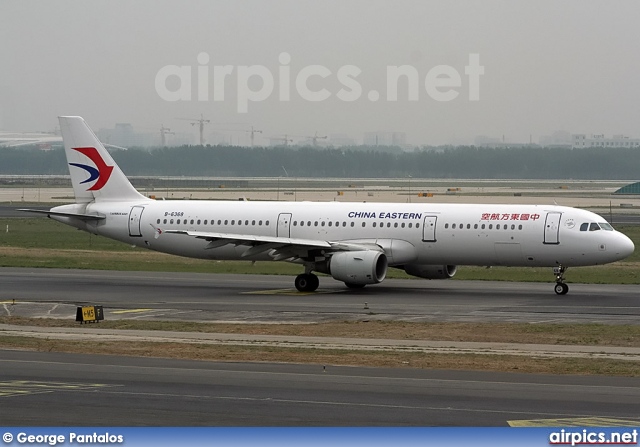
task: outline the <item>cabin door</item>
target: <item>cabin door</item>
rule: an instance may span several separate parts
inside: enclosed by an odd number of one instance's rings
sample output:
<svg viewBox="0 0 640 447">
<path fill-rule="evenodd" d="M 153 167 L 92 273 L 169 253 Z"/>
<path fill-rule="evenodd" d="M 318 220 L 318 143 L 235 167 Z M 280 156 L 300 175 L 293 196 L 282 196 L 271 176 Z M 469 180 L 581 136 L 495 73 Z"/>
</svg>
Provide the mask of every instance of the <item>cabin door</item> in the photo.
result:
<svg viewBox="0 0 640 447">
<path fill-rule="evenodd" d="M 423 242 L 436 242 L 436 234 L 435 236 L 436 228 L 437 216 L 425 216 L 423 224 L 423 236 L 422 238 Z"/>
<path fill-rule="evenodd" d="M 285 237 L 290 238 L 290 229 L 292 214 L 290 213 L 280 213 L 278 217 L 277 233 L 276 236 L 279 237 Z"/>
<path fill-rule="evenodd" d="M 561 213 L 559 212 L 548 212 L 546 216 L 544 231 L 544 244 L 559 244 L 559 233 Z"/>
<path fill-rule="evenodd" d="M 135 206 L 131 208 L 129 219 L 129 235 L 132 237 L 141 237 L 141 217 L 144 207 L 142 206 Z"/>
</svg>

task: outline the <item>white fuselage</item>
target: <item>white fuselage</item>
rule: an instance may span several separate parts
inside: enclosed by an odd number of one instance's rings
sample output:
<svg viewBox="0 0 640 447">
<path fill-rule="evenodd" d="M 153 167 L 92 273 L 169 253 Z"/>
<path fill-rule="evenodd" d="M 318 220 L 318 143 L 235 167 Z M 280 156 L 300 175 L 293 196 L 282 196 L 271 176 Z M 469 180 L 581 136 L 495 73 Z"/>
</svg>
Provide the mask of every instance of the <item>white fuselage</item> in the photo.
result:
<svg viewBox="0 0 640 447">
<path fill-rule="evenodd" d="M 268 250 L 247 258 L 242 256 L 250 246 L 229 244 L 209 249 L 207 240 L 162 232 L 169 230 L 295 238 L 310 240 L 375 244 L 385 250 L 390 266 L 425 264 L 532 266 L 578 266 L 604 264 L 624 258 L 633 252 L 633 243 L 624 235 L 604 225 L 596 230 L 584 224 L 605 223 L 605 219 L 589 211 L 567 207 L 544 205 L 352 203 L 217 201 L 140 201 L 136 202 L 101 202 L 89 204 L 83 212 L 106 216 L 102 221 L 85 222 L 69 217 L 51 216 L 55 219 L 93 233 L 157 251 L 195 258 L 220 259 L 271 260 Z M 52 210 L 68 210 L 66 205 Z"/>
</svg>

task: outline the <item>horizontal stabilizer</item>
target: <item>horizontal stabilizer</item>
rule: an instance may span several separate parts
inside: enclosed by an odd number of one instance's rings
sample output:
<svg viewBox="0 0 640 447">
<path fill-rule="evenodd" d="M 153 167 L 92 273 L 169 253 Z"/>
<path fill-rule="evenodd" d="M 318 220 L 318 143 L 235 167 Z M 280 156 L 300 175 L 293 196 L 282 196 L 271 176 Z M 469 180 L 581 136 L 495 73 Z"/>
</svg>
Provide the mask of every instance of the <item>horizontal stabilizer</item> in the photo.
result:
<svg viewBox="0 0 640 447">
<path fill-rule="evenodd" d="M 105 219 L 105 216 L 101 216 L 96 214 L 83 214 L 79 213 L 59 212 L 48 210 L 24 209 L 18 209 L 18 211 L 28 212 L 41 214 L 45 214 L 48 216 L 52 216 L 70 217 L 75 218 L 86 221 L 101 220 Z"/>
</svg>

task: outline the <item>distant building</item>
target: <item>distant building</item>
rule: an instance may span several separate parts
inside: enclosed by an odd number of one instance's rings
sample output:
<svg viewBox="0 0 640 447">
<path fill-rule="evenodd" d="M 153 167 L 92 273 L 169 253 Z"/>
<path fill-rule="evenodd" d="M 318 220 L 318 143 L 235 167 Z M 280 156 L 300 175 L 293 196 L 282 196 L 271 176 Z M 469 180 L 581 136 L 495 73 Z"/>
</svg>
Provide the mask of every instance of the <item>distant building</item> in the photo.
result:
<svg viewBox="0 0 640 447">
<path fill-rule="evenodd" d="M 572 147 L 572 135 L 566 131 L 559 130 L 554 132 L 550 135 L 543 135 L 539 138 L 539 142 L 540 146 L 547 147 Z"/>
<path fill-rule="evenodd" d="M 483 135 L 480 135 L 475 137 L 474 142 L 475 146 L 482 147 L 495 147 L 501 145 L 503 143 L 501 139 L 493 137 L 491 137 Z"/>
<path fill-rule="evenodd" d="M 363 144 L 366 146 L 398 146 L 403 147 L 407 146 L 406 141 L 406 133 L 400 132 L 374 131 L 376 132 L 365 132 L 364 135 Z"/>
<path fill-rule="evenodd" d="M 127 148 L 132 147 L 152 147 L 161 146 L 161 138 L 160 131 L 156 132 L 136 132 L 130 123 L 116 123 L 114 129 L 99 129 L 96 134 L 102 143 Z M 187 133 L 174 133 L 172 132 L 165 135 L 167 146 L 179 146 L 192 144 L 193 139 L 191 135 Z"/>
<path fill-rule="evenodd" d="M 611 137 L 607 137 L 603 134 L 597 134 L 589 136 L 585 134 L 574 134 L 572 137 L 572 147 L 575 148 L 600 147 L 640 147 L 640 139 L 636 138 L 631 138 L 624 135 L 614 135 Z"/>
<path fill-rule="evenodd" d="M 336 147 L 347 146 L 356 146 L 356 141 L 345 133 L 337 133 L 330 135 L 328 144 Z"/>
</svg>

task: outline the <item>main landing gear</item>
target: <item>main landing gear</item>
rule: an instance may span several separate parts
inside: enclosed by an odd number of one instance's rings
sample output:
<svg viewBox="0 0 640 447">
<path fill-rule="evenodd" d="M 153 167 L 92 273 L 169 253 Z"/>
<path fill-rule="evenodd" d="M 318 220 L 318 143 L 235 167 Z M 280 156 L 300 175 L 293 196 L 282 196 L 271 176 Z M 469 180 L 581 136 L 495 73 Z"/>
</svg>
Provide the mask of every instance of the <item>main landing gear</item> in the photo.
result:
<svg viewBox="0 0 640 447">
<path fill-rule="evenodd" d="M 566 272 L 567 268 L 560 265 L 558 267 L 554 267 L 553 271 L 556 278 L 556 284 L 554 288 L 555 293 L 559 295 L 566 295 L 569 289 L 568 285 L 564 281 L 564 273 Z"/>
<path fill-rule="evenodd" d="M 319 284 L 319 278 L 315 275 L 311 273 L 305 273 L 298 275 L 295 279 L 295 286 L 298 291 L 303 292 L 313 292 L 318 288 Z"/>
</svg>

